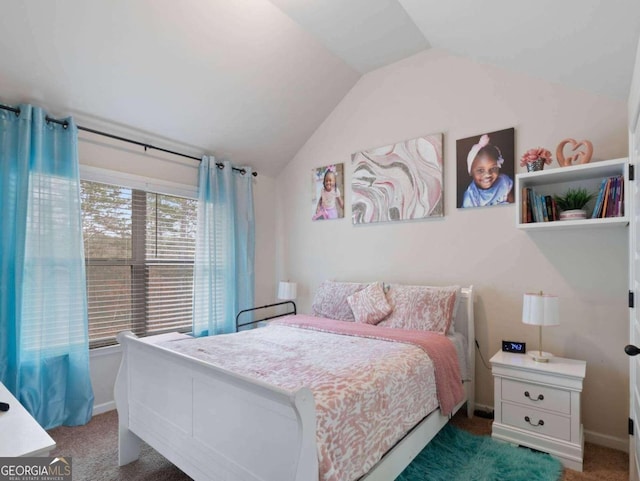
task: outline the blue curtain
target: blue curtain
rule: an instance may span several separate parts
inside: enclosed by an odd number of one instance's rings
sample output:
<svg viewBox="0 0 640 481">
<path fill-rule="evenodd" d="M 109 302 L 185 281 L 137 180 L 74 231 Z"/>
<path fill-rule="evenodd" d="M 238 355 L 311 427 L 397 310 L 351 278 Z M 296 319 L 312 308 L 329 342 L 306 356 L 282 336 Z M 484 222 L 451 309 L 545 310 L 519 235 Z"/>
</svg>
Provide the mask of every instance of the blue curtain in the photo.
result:
<svg viewBox="0 0 640 481">
<path fill-rule="evenodd" d="M 202 160 L 199 172 L 199 189 L 198 220 L 194 274 L 193 330 L 195 337 L 235 332 L 235 317 L 239 310 L 253 307 L 254 289 L 255 228 L 251 169 L 245 167 L 245 174 L 233 170 L 230 162 L 222 162 L 222 168 L 217 167 L 214 158 L 205 156 Z"/>
<path fill-rule="evenodd" d="M 79 171 L 77 149 L 77 128 L 70 118 L 67 127 L 46 121 L 46 112 L 30 105 L 20 105 L 20 115 L 0 109 L 0 196 L 1 228 L 0 263 L 2 270 L 0 294 L 0 380 L 12 392 L 39 423 L 46 429 L 61 425 L 84 425 L 91 417 L 94 399 L 89 373 L 88 326 L 85 272 L 81 217 Z"/>
</svg>

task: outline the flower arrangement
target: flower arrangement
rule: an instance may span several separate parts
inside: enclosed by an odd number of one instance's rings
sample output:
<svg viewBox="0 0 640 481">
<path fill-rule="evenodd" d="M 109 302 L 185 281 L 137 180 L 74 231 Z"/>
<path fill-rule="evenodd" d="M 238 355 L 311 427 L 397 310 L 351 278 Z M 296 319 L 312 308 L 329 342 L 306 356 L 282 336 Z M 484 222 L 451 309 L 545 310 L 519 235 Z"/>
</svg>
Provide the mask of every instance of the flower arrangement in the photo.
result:
<svg viewBox="0 0 640 481">
<path fill-rule="evenodd" d="M 545 164 L 551 164 L 552 160 L 552 155 L 550 151 L 543 148 L 539 147 L 527 150 L 520 160 L 520 166 L 524 167 L 535 162 L 539 160 L 543 160 Z"/>
</svg>

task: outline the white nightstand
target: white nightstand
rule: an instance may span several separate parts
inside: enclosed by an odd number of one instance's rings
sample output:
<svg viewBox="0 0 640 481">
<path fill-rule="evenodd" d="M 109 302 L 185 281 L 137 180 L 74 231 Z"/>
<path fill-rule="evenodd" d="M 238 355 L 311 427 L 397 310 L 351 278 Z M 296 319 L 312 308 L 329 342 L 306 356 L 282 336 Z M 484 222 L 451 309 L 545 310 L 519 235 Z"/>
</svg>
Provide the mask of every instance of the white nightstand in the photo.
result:
<svg viewBox="0 0 640 481">
<path fill-rule="evenodd" d="M 584 441 L 581 420 L 581 393 L 586 370 L 586 362 L 577 360 L 554 357 L 547 363 L 536 362 L 527 355 L 510 353 L 500 351 L 491 358 L 492 372 L 494 379 L 494 391 L 495 417 L 492 428 L 492 437 L 545 452 L 555 456 L 567 467 L 582 472 L 583 461 Z"/>
</svg>

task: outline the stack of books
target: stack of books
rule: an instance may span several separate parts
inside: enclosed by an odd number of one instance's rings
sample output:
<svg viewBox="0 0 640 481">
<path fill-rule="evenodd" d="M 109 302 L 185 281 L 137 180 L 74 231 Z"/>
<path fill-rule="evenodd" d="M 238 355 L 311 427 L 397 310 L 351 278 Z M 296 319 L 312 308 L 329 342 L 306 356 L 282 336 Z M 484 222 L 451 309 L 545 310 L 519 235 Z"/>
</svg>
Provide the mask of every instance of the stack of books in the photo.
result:
<svg viewBox="0 0 640 481">
<path fill-rule="evenodd" d="M 621 175 L 603 179 L 601 183 L 593 212 L 590 218 L 620 217 L 624 215 L 624 177 Z"/>
<path fill-rule="evenodd" d="M 545 222 L 555 221 L 559 219 L 559 213 L 555 201 L 551 195 L 539 195 L 531 188 L 526 187 L 522 189 L 522 223 Z"/>
</svg>

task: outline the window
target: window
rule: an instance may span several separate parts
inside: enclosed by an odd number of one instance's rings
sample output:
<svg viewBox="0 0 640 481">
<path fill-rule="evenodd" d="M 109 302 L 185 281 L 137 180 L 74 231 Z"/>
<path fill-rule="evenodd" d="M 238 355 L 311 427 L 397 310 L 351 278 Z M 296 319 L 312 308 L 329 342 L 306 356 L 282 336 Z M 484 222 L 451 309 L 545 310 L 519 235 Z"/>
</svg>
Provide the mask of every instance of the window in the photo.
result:
<svg viewBox="0 0 640 481">
<path fill-rule="evenodd" d="M 116 344 L 116 333 L 128 329 L 140 336 L 149 335 L 172 331 L 190 332 L 192 319 L 193 265 L 194 261 L 197 212 L 197 201 L 193 199 L 149 192 L 142 190 L 83 180 L 81 186 L 89 319 L 89 341 L 92 348 Z"/>
</svg>

